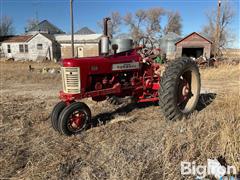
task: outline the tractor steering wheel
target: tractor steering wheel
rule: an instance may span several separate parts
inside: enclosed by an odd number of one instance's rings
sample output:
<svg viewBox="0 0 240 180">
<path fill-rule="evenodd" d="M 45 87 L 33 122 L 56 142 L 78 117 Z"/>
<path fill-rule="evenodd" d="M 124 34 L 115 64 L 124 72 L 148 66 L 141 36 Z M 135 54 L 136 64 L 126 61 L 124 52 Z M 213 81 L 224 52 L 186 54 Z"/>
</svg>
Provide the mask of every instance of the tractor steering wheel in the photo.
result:
<svg viewBox="0 0 240 180">
<path fill-rule="evenodd" d="M 153 47 L 153 42 L 149 39 L 151 38 L 145 37 L 143 37 L 139 39 L 138 44 L 139 47 L 141 47 L 143 48 L 139 51 L 146 56 L 147 56 L 151 55 L 154 48 Z"/>
</svg>

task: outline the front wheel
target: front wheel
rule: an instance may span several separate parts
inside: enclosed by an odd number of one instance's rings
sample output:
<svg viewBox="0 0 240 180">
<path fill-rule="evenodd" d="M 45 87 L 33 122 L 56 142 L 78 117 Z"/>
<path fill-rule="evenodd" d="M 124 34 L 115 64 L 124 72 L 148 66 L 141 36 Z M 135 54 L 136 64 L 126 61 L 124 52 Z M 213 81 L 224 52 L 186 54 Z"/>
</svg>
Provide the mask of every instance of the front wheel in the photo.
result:
<svg viewBox="0 0 240 180">
<path fill-rule="evenodd" d="M 187 116 L 194 111 L 198 102 L 200 91 L 201 84 L 200 79 L 200 75 L 198 67 L 195 62 L 188 58 L 181 58 L 172 62 L 166 69 L 161 79 L 160 86 L 159 95 L 159 99 L 160 97 L 159 103 L 161 110 L 167 119 L 172 120 L 180 119 Z"/>
<path fill-rule="evenodd" d="M 63 110 L 60 115 L 58 123 L 58 129 L 61 134 L 68 135 L 68 136 L 72 135 L 77 134 L 85 130 L 91 119 L 91 112 L 89 108 L 85 103 L 81 102 L 74 102 L 70 104 L 70 105 L 63 109 Z"/>
<path fill-rule="evenodd" d="M 58 122 L 59 116 L 62 110 L 67 106 L 66 102 L 62 101 L 60 101 L 60 102 L 56 104 L 52 111 L 51 116 L 51 122 L 52 126 L 54 129 L 54 130 L 58 131 Z"/>
</svg>

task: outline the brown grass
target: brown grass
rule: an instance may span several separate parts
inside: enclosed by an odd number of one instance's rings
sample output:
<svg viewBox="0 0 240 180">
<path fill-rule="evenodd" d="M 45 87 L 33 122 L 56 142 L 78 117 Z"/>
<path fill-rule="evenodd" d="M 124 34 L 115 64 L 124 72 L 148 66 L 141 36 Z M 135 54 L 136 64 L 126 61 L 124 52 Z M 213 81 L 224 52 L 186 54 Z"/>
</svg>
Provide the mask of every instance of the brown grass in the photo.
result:
<svg viewBox="0 0 240 180">
<path fill-rule="evenodd" d="M 184 160 L 194 161 L 198 164 L 205 164 L 208 158 L 224 157 L 227 163 L 236 166 L 240 172 L 240 139 L 239 86 L 224 93 L 219 88 L 215 99 L 209 105 L 199 112 L 194 113 L 190 119 L 173 122 L 166 121 L 160 113 L 158 106 L 149 106 L 143 107 L 127 105 L 113 106 L 106 102 L 96 103 L 89 100 L 85 100 L 93 111 L 94 120 L 100 122 L 98 126 L 90 129 L 78 136 L 68 137 L 61 136 L 51 128 L 49 116 L 51 110 L 58 100 L 57 93 L 61 86 L 59 75 L 44 75 L 26 72 L 28 64 L 0 63 L 1 77 L 1 90 L 0 113 L 0 178 L 33 179 L 156 179 L 190 179 L 194 177 L 183 177 L 180 173 L 180 162 Z M 223 74 L 228 74 L 230 79 L 239 80 L 239 74 L 235 65 L 216 69 L 207 69 L 202 71 L 203 82 L 221 82 L 220 86 L 227 80 Z M 39 64 L 33 64 L 33 67 L 42 66 Z"/>
<path fill-rule="evenodd" d="M 225 64 L 223 65 L 221 65 L 217 68 L 211 68 L 211 70 L 207 69 L 202 69 L 201 76 L 204 80 L 213 80 L 222 81 L 220 80 L 229 81 L 239 81 L 240 75 L 240 65 L 234 65 L 236 66 Z"/>
<path fill-rule="evenodd" d="M 6 82 L 8 83 L 4 83 L 4 85 L 10 83 L 10 84 L 14 82 L 15 83 L 22 83 L 20 84 L 29 83 L 46 83 L 46 81 L 54 81 L 56 80 L 54 75 L 52 76 L 46 75 L 41 74 L 40 71 L 41 70 L 45 67 L 52 68 L 60 68 L 60 66 L 58 64 L 54 63 L 44 63 L 24 62 L 0 62 L 0 67 L 1 73 L 0 71 L 1 80 Z M 34 69 L 33 73 L 29 73 L 29 65 L 31 65 Z"/>
</svg>

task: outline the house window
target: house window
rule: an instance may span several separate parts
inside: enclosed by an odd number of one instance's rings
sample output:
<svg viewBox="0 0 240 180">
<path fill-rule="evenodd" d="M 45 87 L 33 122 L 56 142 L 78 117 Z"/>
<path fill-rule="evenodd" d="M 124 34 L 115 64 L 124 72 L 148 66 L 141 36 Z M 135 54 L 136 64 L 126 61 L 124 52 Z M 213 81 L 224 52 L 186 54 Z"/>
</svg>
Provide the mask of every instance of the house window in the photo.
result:
<svg viewBox="0 0 240 180">
<path fill-rule="evenodd" d="M 23 53 L 24 52 L 24 48 L 23 44 L 20 44 L 19 47 L 19 52 Z"/>
<path fill-rule="evenodd" d="M 10 53 L 11 53 L 11 49 L 10 45 L 7 45 L 7 52 Z"/>
<path fill-rule="evenodd" d="M 25 44 L 20 44 L 19 47 L 19 52 L 22 53 L 28 53 L 28 45 L 27 44 L 23 45 Z"/>
<path fill-rule="evenodd" d="M 37 44 L 37 48 L 38 50 L 42 50 L 43 48 L 43 44 Z"/>
<path fill-rule="evenodd" d="M 28 46 L 29 45 L 25 44 L 25 53 L 28 53 Z"/>
</svg>

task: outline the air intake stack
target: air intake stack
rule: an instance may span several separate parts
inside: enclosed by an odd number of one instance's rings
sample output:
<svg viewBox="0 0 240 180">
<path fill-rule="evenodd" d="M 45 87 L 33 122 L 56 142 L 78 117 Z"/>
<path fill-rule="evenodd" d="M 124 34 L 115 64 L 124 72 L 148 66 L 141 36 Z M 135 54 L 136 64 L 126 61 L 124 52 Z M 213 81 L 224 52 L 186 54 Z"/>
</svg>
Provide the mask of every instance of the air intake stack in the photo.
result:
<svg viewBox="0 0 240 180">
<path fill-rule="evenodd" d="M 106 18 L 104 18 L 103 21 L 103 37 L 101 39 L 101 54 L 106 55 L 110 54 L 109 53 L 109 44 L 108 29 L 108 21 L 111 19 L 108 17 Z"/>
</svg>

